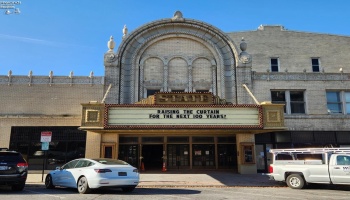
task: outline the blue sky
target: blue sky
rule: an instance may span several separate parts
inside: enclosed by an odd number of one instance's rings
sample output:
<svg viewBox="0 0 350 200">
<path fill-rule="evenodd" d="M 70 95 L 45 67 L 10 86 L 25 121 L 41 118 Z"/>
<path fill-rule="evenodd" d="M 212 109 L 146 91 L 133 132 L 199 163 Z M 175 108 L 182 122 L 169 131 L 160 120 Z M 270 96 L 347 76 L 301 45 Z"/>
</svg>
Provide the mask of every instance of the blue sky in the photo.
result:
<svg viewBox="0 0 350 200">
<path fill-rule="evenodd" d="M 176 10 L 180 10 L 185 18 L 189 18 L 204 21 L 217 27 L 225 32 L 256 30 L 260 24 L 281 25 L 290 30 L 341 35 L 350 36 L 350 0 L 251 0 L 247 1 L 237 0 L 96 0 L 74 0 L 70 1 L 56 0 L 21 0 L 19 5 L 15 7 L 20 9 L 20 14 L 5 14 L 6 9 L 0 9 L 0 75 L 7 75 L 8 71 L 12 70 L 13 75 L 27 75 L 31 69 L 34 75 L 48 75 L 51 70 L 58 76 L 68 76 L 72 70 L 76 76 L 88 76 L 92 70 L 96 76 L 104 76 L 103 55 L 108 50 L 107 45 L 109 38 L 113 34 L 116 44 L 116 50 L 121 41 L 123 24 L 126 24 L 130 32 L 148 22 L 165 18 L 171 18 Z M 0 7 L 2 2 L 10 2 L 0 0 Z"/>
</svg>

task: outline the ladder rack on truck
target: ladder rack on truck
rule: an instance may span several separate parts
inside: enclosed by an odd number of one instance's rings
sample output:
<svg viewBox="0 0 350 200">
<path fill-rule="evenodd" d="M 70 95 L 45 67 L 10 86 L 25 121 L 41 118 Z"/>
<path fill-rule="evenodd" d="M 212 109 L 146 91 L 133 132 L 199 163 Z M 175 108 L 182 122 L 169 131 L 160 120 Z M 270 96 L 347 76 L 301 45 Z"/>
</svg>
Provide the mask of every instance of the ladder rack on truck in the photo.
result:
<svg viewBox="0 0 350 200">
<path fill-rule="evenodd" d="M 346 148 L 305 148 L 287 149 L 270 149 L 269 152 L 275 154 L 314 154 L 330 153 L 335 154 L 350 154 L 350 148 L 348 147 Z"/>
</svg>

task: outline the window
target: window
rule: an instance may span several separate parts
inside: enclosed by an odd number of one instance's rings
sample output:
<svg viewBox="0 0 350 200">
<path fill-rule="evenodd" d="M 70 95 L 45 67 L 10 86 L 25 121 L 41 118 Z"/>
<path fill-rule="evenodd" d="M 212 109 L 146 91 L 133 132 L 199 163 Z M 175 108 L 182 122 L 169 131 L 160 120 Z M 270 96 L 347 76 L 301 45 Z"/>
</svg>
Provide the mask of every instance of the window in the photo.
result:
<svg viewBox="0 0 350 200">
<path fill-rule="evenodd" d="M 305 113 L 304 93 L 303 91 L 302 91 L 289 91 L 290 97 L 290 105 L 291 113 Z"/>
<path fill-rule="evenodd" d="M 328 113 L 331 114 L 339 114 L 343 113 L 346 114 L 350 114 L 350 92 L 344 91 L 327 91 L 326 93 L 327 101 L 327 105 Z"/>
<path fill-rule="evenodd" d="M 305 112 L 305 106 L 304 91 L 297 91 L 282 90 L 278 91 L 271 91 L 271 99 L 272 103 L 279 104 L 285 104 L 284 108 L 284 112 L 287 114 L 304 114 Z"/>
<path fill-rule="evenodd" d="M 279 70 L 279 65 L 278 58 L 271 58 L 271 72 L 278 72 Z"/>
<path fill-rule="evenodd" d="M 76 164 L 75 168 L 80 168 L 90 166 L 94 164 L 87 160 L 78 160 L 80 161 Z"/>
<path fill-rule="evenodd" d="M 332 91 L 333 92 L 328 92 L 326 93 L 327 99 L 327 105 L 328 113 L 342 113 L 342 104 L 340 98 L 340 92 L 336 92 Z"/>
<path fill-rule="evenodd" d="M 74 160 L 66 164 L 61 168 L 63 169 L 69 169 L 74 168 L 76 164 L 77 164 L 79 160 Z"/>
<path fill-rule="evenodd" d="M 115 148 L 116 149 L 115 145 L 116 147 L 115 143 L 102 143 L 102 156 L 100 157 L 105 158 L 110 158 L 115 159 L 115 150 L 116 152 Z"/>
<path fill-rule="evenodd" d="M 284 109 L 284 113 L 286 113 L 286 100 L 285 95 L 286 97 L 285 91 L 271 91 L 271 99 L 272 103 L 279 104 L 285 104 Z"/>
<path fill-rule="evenodd" d="M 344 94 L 345 98 L 345 103 L 346 111 L 345 109 L 346 114 L 350 114 L 350 92 L 344 92 L 345 96 Z"/>
<path fill-rule="evenodd" d="M 147 90 L 147 96 L 146 97 L 153 95 L 158 92 L 160 92 L 160 90 Z"/>
<path fill-rule="evenodd" d="M 311 59 L 312 65 L 312 71 L 315 72 L 319 72 L 320 70 L 319 59 L 317 58 L 313 58 Z"/>
<path fill-rule="evenodd" d="M 337 158 L 337 165 L 350 165 L 350 156 L 346 156 L 338 155 Z"/>
</svg>

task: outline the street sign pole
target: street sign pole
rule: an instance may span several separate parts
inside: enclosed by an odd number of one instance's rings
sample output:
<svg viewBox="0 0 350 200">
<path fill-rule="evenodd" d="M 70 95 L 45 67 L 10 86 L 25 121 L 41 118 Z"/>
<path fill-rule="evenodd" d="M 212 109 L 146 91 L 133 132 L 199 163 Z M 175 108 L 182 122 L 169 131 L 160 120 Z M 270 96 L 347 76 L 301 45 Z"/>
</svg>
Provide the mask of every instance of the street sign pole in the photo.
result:
<svg viewBox="0 0 350 200">
<path fill-rule="evenodd" d="M 47 150 L 49 150 L 49 142 L 51 142 L 52 134 L 52 132 L 50 131 L 45 131 L 41 132 L 42 151 L 44 152 L 43 158 L 42 173 L 42 183 L 44 180 L 44 176 L 45 162 L 47 159 Z"/>
<path fill-rule="evenodd" d="M 42 151 L 44 152 L 43 158 L 42 169 L 42 183 L 44 180 L 44 172 L 45 166 L 46 154 L 46 150 Z"/>
</svg>

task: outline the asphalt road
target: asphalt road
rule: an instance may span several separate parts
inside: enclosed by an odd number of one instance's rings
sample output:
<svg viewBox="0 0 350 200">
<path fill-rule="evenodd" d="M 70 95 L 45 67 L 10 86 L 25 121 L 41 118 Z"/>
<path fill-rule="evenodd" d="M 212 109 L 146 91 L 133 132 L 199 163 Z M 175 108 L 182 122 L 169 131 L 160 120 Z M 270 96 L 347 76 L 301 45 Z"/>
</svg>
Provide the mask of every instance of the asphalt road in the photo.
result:
<svg viewBox="0 0 350 200">
<path fill-rule="evenodd" d="M 180 199 L 187 200 L 195 199 L 202 200 L 223 200 L 229 199 L 260 200 L 299 199 L 321 200 L 324 199 L 335 199 L 339 200 L 344 199 L 350 199 L 350 186 L 329 186 L 317 185 L 301 190 L 294 190 L 287 187 L 180 187 L 158 188 L 137 188 L 131 193 L 124 193 L 118 189 L 95 190 L 90 194 L 79 194 L 75 189 L 59 188 L 49 190 L 42 187 L 27 187 L 21 192 L 13 192 L 7 187 L 0 187 L 0 199 L 13 200 L 23 199 L 30 200 L 50 200 L 54 199 L 77 200 L 87 200 L 92 199 L 96 200 L 119 199 L 164 200 Z"/>
</svg>

